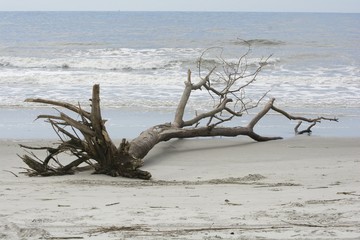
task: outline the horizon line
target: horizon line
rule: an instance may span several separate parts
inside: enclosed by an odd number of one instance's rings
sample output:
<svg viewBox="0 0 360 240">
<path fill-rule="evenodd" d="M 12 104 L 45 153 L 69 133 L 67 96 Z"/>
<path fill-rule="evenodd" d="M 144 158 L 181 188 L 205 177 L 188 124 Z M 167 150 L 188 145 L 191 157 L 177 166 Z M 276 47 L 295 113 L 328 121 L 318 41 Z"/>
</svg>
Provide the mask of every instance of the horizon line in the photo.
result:
<svg viewBox="0 0 360 240">
<path fill-rule="evenodd" d="M 308 13 L 315 14 L 313 13 L 320 14 L 360 14 L 360 12 L 347 12 L 325 11 L 248 11 L 240 10 L 242 11 L 226 10 L 173 10 L 0 10 L 0 12 L 140 12 L 138 13 L 145 12 L 166 12 L 187 13 Z"/>
</svg>

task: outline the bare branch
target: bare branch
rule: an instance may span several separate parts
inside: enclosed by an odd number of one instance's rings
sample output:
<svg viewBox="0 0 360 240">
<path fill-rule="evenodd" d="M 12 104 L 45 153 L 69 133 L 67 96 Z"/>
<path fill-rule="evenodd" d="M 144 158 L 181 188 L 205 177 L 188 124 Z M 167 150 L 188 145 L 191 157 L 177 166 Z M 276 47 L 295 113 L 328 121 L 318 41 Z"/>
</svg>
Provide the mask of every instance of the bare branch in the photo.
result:
<svg viewBox="0 0 360 240">
<path fill-rule="evenodd" d="M 298 131 L 298 129 L 300 126 L 302 122 L 303 121 L 299 121 L 295 128 L 294 129 L 296 135 L 300 135 L 306 133 L 311 134 L 312 130 L 311 132 L 311 128 L 315 126 L 317 122 L 316 121 L 314 122 L 309 126 L 308 127 L 307 129 L 300 131 Z"/>
<path fill-rule="evenodd" d="M 96 133 L 87 126 L 75 120 L 63 113 L 61 113 L 61 118 L 66 122 L 73 127 L 77 129 L 85 135 L 96 136 Z"/>
<path fill-rule="evenodd" d="M 185 110 L 185 108 L 190 97 L 192 89 L 191 78 L 191 72 L 192 71 L 188 70 L 187 81 L 185 82 L 185 86 L 181 99 L 179 103 L 176 111 L 174 120 L 173 125 L 176 127 L 182 127 L 183 125 L 183 118 Z"/>
<path fill-rule="evenodd" d="M 49 100 L 38 98 L 29 98 L 24 101 L 26 102 L 30 102 L 41 103 L 50 105 L 63 107 L 69 110 L 82 115 L 89 119 L 90 117 L 90 113 L 81 109 L 80 109 L 76 106 L 65 102 Z"/>
<path fill-rule="evenodd" d="M 273 99 L 270 99 L 263 109 L 263 110 L 258 113 L 250 122 L 248 125 L 249 128 L 251 129 L 255 128 L 254 127 L 262 117 L 264 117 L 271 108 L 273 105 L 274 100 L 275 102 L 275 98 L 271 98 Z"/>
<path fill-rule="evenodd" d="M 290 120 L 300 120 L 308 122 L 320 122 L 321 120 L 325 120 L 338 122 L 338 118 L 317 117 L 318 118 L 307 118 L 300 116 L 294 116 L 290 114 L 285 111 L 274 106 L 271 106 L 271 109 L 283 115 L 289 119 Z"/>
<path fill-rule="evenodd" d="M 220 105 L 216 108 L 208 112 L 201 114 L 190 120 L 186 121 L 183 123 L 183 127 L 190 126 L 198 122 L 202 119 L 210 117 L 215 115 L 215 114 L 220 112 L 225 109 L 227 103 L 232 102 L 232 99 L 224 99 Z"/>
</svg>

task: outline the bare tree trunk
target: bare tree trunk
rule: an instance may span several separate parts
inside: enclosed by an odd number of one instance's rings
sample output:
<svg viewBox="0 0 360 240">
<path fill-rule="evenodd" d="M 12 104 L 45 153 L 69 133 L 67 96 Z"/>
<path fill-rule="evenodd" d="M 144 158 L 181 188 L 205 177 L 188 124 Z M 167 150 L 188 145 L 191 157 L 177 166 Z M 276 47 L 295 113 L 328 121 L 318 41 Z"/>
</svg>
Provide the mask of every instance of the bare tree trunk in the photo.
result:
<svg viewBox="0 0 360 240">
<path fill-rule="evenodd" d="M 100 107 L 100 88 L 98 84 L 93 86 L 90 112 L 84 110 L 79 106 L 63 102 L 41 99 L 29 99 L 25 101 L 47 104 L 62 107 L 80 116 L 76 119 L 62 112 L 58 116 L 50 115 L 41 115 L 37 118 L 44 118 L 50 123 L 61 141 L 57 147 L 45 147 L 37 148 L 21 145 L 28 150 L 46 150 L 48 155 L 44 160 L 38 159 L 32 151 L 21 157 L 31 170 L 31 174 L 47 176 L 53 175 L 74 174 L 73 169 L 83 163 L 91 164 L 97 173 L 134 178 L 151 179 L 151 174 L 139 169 L 143 164 L 143 159 L 158 143 L 176 138 L 213 137 L 219 136 L 234 137 L 242 135 L 247 136 L 257 141 L 265 141 L 281 139 L 279 136 L 271 137 L 262 136 L 254 132 L 254 126 L 271 110 L 275 111 L 291 120 L 299 120 L 313 123 L 306 130 L 298 131 L 300 123 L 295 128 L 295 134 L 309 133 L 314 125 L 322 120 L 338 121 L 337 119 L 321 117 L 313 119 L 294 116 L 274 106 L 275 99 L 271 98 L 258 113 L 250 121 L 247 126 L 225 127 L 220 125 L 225 122 L 230 121 L 234 118 L 240 117 L 250 109 L 257 107 L 266 95 L 266 93 L 253 104 L 245 98 L 244 89 L 255 81 L 257 75 L 265 64 L 267 60 L 259 63 L 259 67 L 250 73 L 243 65 L 243 60 L 249 51 L 235 63 L 226 62 L 220 55 L 220 60 L 222 72 L 215 72 L 216 66 L 210 69 L 205 77 L 201 77 L 202 70 L 201 65 L 202 59 L 199 60 L 199 74 L 200 80 L 196 83 L 192 82 L 190 69 L 188 75 L 184 90 L 176 111 L 173 122 L 154 126 L 143 132 L 136 138 L 129 142 L 125 138 L 117 148 L 112 141 L 105 127 L 105 122 L 102 118 Z M 209 94 L 215 103 L 213 108 L 206 112 L 198 114 L 191 119 L 185 120 L 184 118 L 186 107 L 192 92 L 204 88 Z M 75 160 L 64 166 L 57 160 L 63 152 L 75 157 Z M 217 81 L 223 81 L 223 88 L 215 89 L 212 85 L 212 78 L 214 74 Z M 207 121 L 204 126 L 199 123 Z"/>
</svg>

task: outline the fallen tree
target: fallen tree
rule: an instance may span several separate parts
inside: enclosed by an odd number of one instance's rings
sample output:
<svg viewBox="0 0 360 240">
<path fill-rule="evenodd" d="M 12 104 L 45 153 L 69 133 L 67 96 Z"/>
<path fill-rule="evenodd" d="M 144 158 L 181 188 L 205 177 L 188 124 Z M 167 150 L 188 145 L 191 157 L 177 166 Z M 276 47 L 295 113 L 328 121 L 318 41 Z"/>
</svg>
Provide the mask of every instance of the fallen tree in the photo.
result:
<svg viewBox="0 0 360 240">
<path fill-rule="evenodd" d="M 202 54 L 198 62 L 198 80 L 193 82 L 191 70 L 188 71 L 185 87 L 175 113 L 173 121 L 151 127 L 130 141 L 123 139 L 120 145 L 116 146 L 110 138 L 105 126 L 105 121 L 102 117 L 100 107 L 100 88 L 98 84 L 93 86 L 90 111 L 86 111 L 81 106 L 64 102 L 37 98 L 33 99 L 28 99 L 24 101 L 46 104 L 64 108 L 76 115 L 76 118 L 59 110 L 57 115 L 41 115 L 37 118 L 44 119 L 51 124 L 61 141 L 53 147 L 33 147 L 21 145 L 29 153 L 20 157 L 29 166 L 31 174 L 44 176 L 73 174 L 76 167 L 83 163 L 87 163 L 95 169 L 95 173 L 133 178 L 150 179 L 151 174 L 139 168 L 144 164 L 143 159 L 157 143 L 177 138 L 209 137 L 220 136 L 233 137 L 243 135 L 247 136 L 257 141 L 265 141 L 281 139 L 281 137 L 268 137 L 257 134 L 253 129 L 256 125 L 271 109 L 291 120 L 298 120 L 307 122 L 311 124 L 308 128 L 299 131 L 300 121 L 295 128 L 295 134 L 310 133 L 312 128 L 322 120 L 337 121 L 336 118 L 319 117 L 315 118 L 307 118 L 300 116 L 294 116 L 275 106 L 275 98 L 269 98 L 260 111 L 250 120 L 246 126 L 238 126 L 232 127 L 224 126 L 225 123 L 241 117 L 251 109 L 255 109 L 267 96 L 266 92 L 255 101 L 251 101 L 245 94 L 245 89 L 254 83 L 262 68 L 267 65 L 269 58 L 260 60 L 256 68 L 251 70 L 246 60 L 250 50 L 250 46 L 248 51 L 235 62 L 226 61 L 222 56 L 222 51 L 210 68 L 205 60 L 204 55 L 209 49 Z M 200 90 L 205 90 L 213 103 L 213 107 L 201 113 L 197 113 L 190 120 L 184 117 L 187 105 L 192 93 Z M 75 159 L 65 164 L 60 162 L 60 154 L 71 154 Z M 33 150 L 44 150 L 48 153 L 45 158 L 41 159 L 34 154 Z"/>
</svg>

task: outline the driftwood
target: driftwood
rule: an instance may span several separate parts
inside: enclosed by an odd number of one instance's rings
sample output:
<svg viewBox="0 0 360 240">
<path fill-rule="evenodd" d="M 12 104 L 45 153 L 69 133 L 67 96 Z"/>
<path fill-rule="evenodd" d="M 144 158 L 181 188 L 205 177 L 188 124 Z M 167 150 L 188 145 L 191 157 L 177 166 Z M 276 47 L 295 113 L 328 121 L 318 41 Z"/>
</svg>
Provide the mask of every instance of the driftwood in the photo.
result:
<svg viewBox="0 0 360 240">
<path fill-rule="evenodd" d="M 75 168 L 81 164 L 86 163 L 90 165 L 95 169 L 95 173 L 133 178 L 150 179 L 151 173 L 139 169 L 143 164 L 143 159 L 156 144 L 176 138 L 210 137 L 219 136 L 233 137 L 243 135 L 247 136 L 257 141 L 265 141 L 281 139 L 277 136 L 270 137 L 258 135 L 254 130 L 257 123 L 271 110 L 275 111 L 291 120 L 299 120 L 311 123 L 310 127 L 302 131 L 298 130 L 300 123 L 295 127 L 295 134 L 311 133 L 311 128 L 322 120 L 337 121 L 337 118 L 330 118 L 320 117 L 312 119 L 300 116 L 294 116 L 274 106 L 275 98 L 270 98 L 262 108 L 249 122 L 246 126 L 225 127 L 222 124 L 245 114 L 251 109 L 256 108 L 266 97 L 266 93 L 256 101 L 249 101 L 245 94 L 245 88 L 253 83 L 261 69 L 267 65 L 267 59 L 260 61 L 256 69 L 250 71 L 245 60 L 250 51 L 250 49 L 234 63 L 225 61 L 221 55 L 217 59 L 219 64 L 204 71 L 204 55 L 199 58 L 199 80 L 193 83 L 191 71 L 189 70 L 183 93 L 178 105 L 172 122 L 154 126 L 141 133 L 138 137 L 130 141 L 123 139 L 120 146 L 115 146 L 108 133 L 105 126 L 105 121 L 102 117 L 100 109 L 100 88 L 98 84 L 93 86 L 90 111 L 83 110 L 80 105 L 76 105 L 64 102 L 36 98 L 34 99 L 26 99 L 26 102 L 42 103 L 64 108 L 77 116 L 73 117 L 60 111 L 58 115 L 41 115 L 37 117 L 48 121 L 56 132 L 61 141 L 56 147 L 49 147 L 35 148 L 27 146 L 21 146 L 28 150 L 47 150 L 47 157 L 42 161 L 32 153 L 20 157 L 31 169 L 32 174 L 47 176 L 54 175 L 73 174 Z M 206 90 L 214 103 L 213 108 L 200 114 L 196 114 L 192 119 L 184 119 L 185 110 L 192 93 L 199 90 Z M 62 165 L 58 158 L 64 152 L 76 158 L 66 165 Z"/>
</svg>

